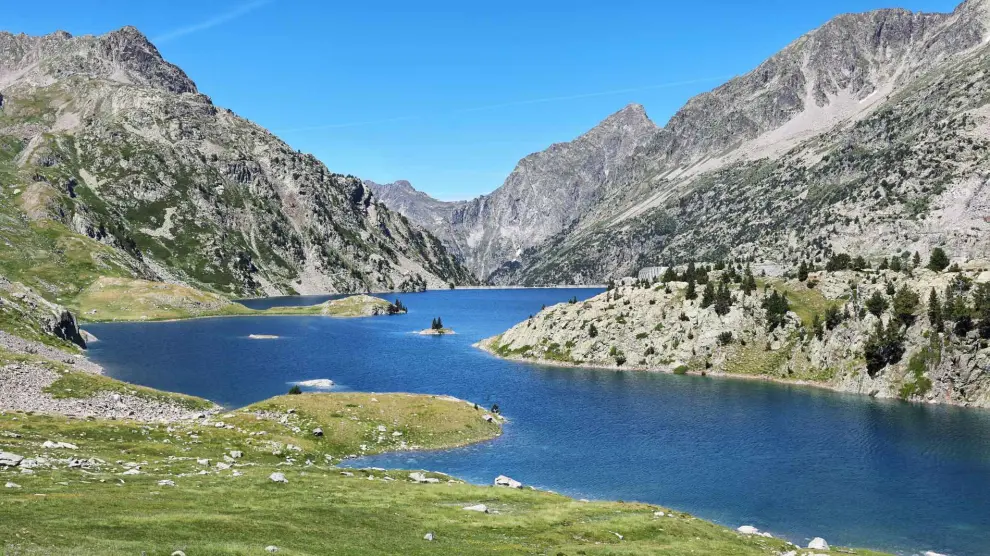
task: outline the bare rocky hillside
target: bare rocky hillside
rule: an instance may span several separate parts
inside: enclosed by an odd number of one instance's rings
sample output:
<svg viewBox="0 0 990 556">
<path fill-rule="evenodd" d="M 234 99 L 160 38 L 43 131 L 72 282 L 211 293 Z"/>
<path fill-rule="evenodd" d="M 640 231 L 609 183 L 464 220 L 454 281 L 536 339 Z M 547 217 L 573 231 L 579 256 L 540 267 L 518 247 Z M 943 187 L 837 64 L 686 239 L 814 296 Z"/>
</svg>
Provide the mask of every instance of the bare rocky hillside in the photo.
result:
<svg viewBox="0 0 990 556">
<path fill-rule="evenodd" d="M 182 70 L 162 59 L 156 48 L 135 28 L 128 27 L 102 36 L 73 37 L 63 32 L 41 37 L 0 33 L 0 184 L 29 221 L 51 220 L 126 254 L 135 275 L 151 279 L 189 283 L 237 295 L 382 290 L 413 290 L 475 281 L 433 236 L 377 203 L 360 179 L 333 173 L 314 157 L 297 151 L 264 129 L 212 103 Z"/>
</svg>

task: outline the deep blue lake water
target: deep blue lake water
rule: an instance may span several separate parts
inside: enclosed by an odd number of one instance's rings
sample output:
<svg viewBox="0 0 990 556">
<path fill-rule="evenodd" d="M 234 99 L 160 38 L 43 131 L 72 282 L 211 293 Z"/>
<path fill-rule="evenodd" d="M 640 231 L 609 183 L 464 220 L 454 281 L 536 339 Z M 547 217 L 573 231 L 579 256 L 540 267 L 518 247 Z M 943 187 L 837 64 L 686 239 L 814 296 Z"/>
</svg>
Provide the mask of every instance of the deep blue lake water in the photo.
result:
<svg viewBox="0 0 990 556">
<path fill-rule="evenodd" d="M 990 554 L 990 411 L 918 405 L 755 381 L 546 367 L 503 361 L 471 347 L 475 341 L 499 333 L 548 304 L 594 295 L 598 289 L 546 289 L 542 290 L 460 290 L 397 295 L 411 309 L 408 315 L 359 319 L 308 317 L 244 317 L 156 323 L 100 324 L 85 327 L 102 340 L 92 345 L 90 354 L 117 379 L 205 397 L 229 406 L 240 406 L 285 392 L 293 381 L 330 377 L 344 390 L 450 394 L 487 406 L 497 402 L 510 421 L 500 439 L 470 447 L 440 452 L 396 454 L 362 459 L 360 465 L 439 470 L 485 485 L 502 473 L 528 484 L 581 498 L 633 500 L 663 504 L 732 527 L 749 524 L 804 545 L 813 536 L 824 536 L 830 543 L 877 548 L 911 555 L 928 549 L 958 555 Z M 441 338 L 409 333 L 427 327 L 436 315 L 458 334 Z M 324 298 L 252 300 L 245 303 L 258 308 L 279 304 L 312 304 Z M 249 340 L 248 334 L 278 334 L 278 340 Z"/>
</svg>

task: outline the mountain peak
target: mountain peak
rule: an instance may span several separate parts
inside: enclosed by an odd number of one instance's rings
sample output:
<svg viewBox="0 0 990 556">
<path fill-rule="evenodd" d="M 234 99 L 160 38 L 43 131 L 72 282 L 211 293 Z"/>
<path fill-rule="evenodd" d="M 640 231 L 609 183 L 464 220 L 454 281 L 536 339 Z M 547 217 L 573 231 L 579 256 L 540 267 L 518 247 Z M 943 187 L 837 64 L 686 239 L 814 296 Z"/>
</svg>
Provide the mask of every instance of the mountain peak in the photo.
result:
<svg viewBox="0 0 990 556">
<path fill-rule="evenodd" d="M 98 41 L 100 54 L 113 64 L 114 69 L 123 69 L 135 81 L 167 90 L 174 93 L 197 92 L 195 84 L 181 69 L 165 60 L 157 49 L 146 36 L 135 27 L 128 25 L 99 37 Z"/>
</svg>

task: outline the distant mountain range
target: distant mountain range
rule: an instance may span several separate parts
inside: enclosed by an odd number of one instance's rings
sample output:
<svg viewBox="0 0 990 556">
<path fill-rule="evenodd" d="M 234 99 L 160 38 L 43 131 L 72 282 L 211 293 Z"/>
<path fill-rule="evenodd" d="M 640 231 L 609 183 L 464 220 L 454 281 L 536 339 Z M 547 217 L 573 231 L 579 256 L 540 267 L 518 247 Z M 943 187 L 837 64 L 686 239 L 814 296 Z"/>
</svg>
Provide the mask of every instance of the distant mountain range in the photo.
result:
<svg viewBox="0 0 990 556">
<path fill-rule="evenodd" d="M 403 182 L 370 186 L 383 202 L 432 232 L 481 279 L 497 284 L 598 283 L 633 273 L 640 267 L 695 259 L 744 258 L 779 265 L 795 265 L 800 260 L 823 262 L 832 252 L 845 251 L 870 257 L 918 251 L 923 255 L 940 245 L 958 258 L 986 258 L 990 252 L 990 194 L 985 183 L 990 166 L 990 80 L 990 0 L 968 0 L 950 13 L 914 13 L 900 8 L 842 15 L 801 37 L 751 71 L 689 101 L 662 127 L 653 126 L 640 105 L 629 105 L 577 139 L 524 158 L 502 186 L 490 194 L 468 202 L 445 203 L 432 199 Z"/>
</svg>

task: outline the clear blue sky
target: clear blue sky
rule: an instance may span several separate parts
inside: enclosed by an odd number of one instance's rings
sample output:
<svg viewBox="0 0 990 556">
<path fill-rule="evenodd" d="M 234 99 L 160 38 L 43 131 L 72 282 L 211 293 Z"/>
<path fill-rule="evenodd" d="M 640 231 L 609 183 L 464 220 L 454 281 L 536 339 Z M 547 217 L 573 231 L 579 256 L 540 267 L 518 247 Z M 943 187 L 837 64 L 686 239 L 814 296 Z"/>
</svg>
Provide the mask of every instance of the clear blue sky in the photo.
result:
<svg viewBox="0 0 990 556">
<path fill-rule="evenodd" d="M 315 154 L 333 170 L 381 182 L 403 179 L 443 200 L 467 198 L 496 189 L 521 157 L 556 142 L 571 140 L 630 102 L 642 103 L 653 120 L 661 125 L 691 96 L 749 70 L 794 39 L 839 13 L 895 6 L 924 11 L 952 11 L 955 0 L 832 0 L 824 3 L 787 0 L 638 1 L 552 1 L 444 2 L 418 1 L 338 2 L 330 0 L 58 0 L 42 2 L 4 2 L 3 29 L 38 34 L 64 29 L 74 34 L 98 34 L 133 24 L 154 40 L 166 58 L 184 69 L 214 102 L 273 130 L 294 147 Z"/>
</svg>

